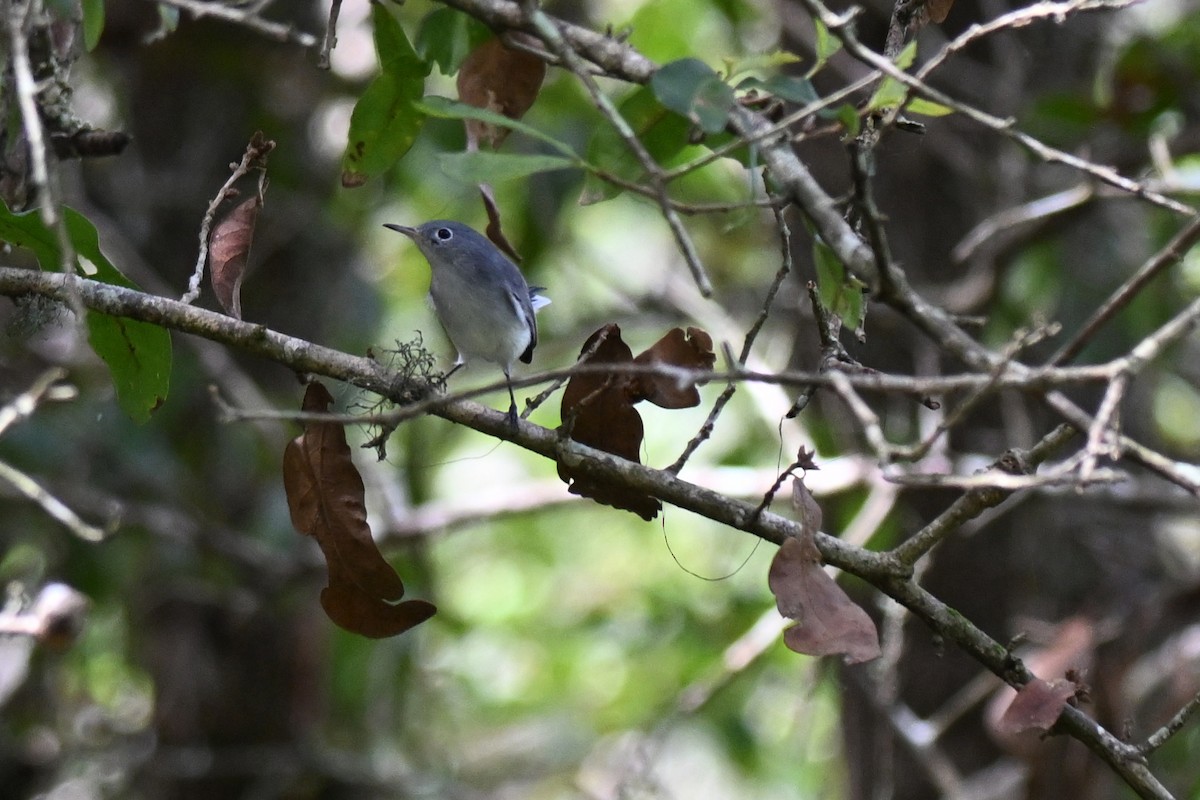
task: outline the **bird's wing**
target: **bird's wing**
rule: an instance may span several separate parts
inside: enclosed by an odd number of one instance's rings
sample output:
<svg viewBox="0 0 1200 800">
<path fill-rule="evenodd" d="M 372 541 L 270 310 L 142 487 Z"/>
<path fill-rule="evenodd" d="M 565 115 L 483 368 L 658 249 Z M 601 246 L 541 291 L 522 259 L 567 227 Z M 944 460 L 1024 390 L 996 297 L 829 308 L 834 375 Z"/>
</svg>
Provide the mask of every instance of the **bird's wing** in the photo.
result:
<svg viewBox="0 0 1200 800">
<path fill-rule="evenodd" d="M 519 357 L 522 362 L 527 364 L 531 362 L 533 351 L 538 341 L 537 326 L 535 314 L 535 309 L 541 306 L 535 306 L 533 299 L 533 289 L 528 289 L 523 293 L 519 292 L 511 294 L 511 299 L 518 314 L 524 321 L 530 333 L 530 340 L 527 348 Z"/>
</svg>

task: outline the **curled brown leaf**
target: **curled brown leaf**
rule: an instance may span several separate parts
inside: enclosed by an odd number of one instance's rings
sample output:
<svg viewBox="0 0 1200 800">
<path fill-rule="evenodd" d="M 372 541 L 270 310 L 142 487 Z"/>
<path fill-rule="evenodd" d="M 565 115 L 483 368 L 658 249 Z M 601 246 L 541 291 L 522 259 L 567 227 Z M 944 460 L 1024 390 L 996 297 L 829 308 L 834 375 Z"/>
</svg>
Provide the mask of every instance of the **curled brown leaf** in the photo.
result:
<svg viewBox="0 0 1200 800">
<path fill-rule="evenodd" d="M 209 251 L 210 281 L 215 295 L 222 308 L 233 317 L 241 320 L 240 290 L 246 269 L 258 214 L 262 206 L 262 197 L 256 194 L 240 203 L 214 227 L 210 239 Z"/>
<path fill-rule="evenodd" d="M 876 658 L 881 654 L 877 628 L 868 614 L 857 605 L 822 567 L 820 552 L 815 542 L 815 536 L 821 524 L 821 510 L 801 479 L 793 480 L 793 499 L 801 518 L 801 537 L 787 539 L 776 554 L 769 569 L 768 586 L 776 598 L 778 610 L 784 616 L 798 622 L 783 632 L 786 646 L 795 652 L 817 656 L 841 654 L 847 663 L 858 663 Z"/>
<path fill-rule="evenodd" d="M 367 521 L 364 486 L 339 423 L 317 421 L 305 423 L 305 432 L 286 446 L 283 463 L 284 484 L 293 525 L 301 533 L 315 538 L 327 562 L 328 584 L 320 599 L 329 618 L 343 628 L 373 638 L 396 635 L 431 617 L 436 609 L 432 604 L 419 600 L 399 602 L 405 591 L 400 578 L 378 550 Z M 314 382 L 307 388 L 302 408 L 308 412 L 325 412 L 334 400 L 324 385 Z"/>
<path fill-rule="evenodd" d="M 711 336 L 704 330 L 690 326 L 686 331 L 680 328 L 673 328 L 657 342 L 634 359 L 634 363 L 640 365 L 666 365 L 688 370 L 710 371 L 715 363 Z M 663 408 L 672 409 L 694 407 L 700 403 L 700 397 L 696 382 L 680 379 L 667 375 L 638 375 L 633 390 L 635 400 L 645 399 Z"/>
<path fill-rule="evenodd" d="M 561 408 L 563 426 L 570 437 L 576 441 L 640 464 L 640 450 L 644 434 L 643 423 L 630 398 L 631 380 L 628 373 L 614 372 L 609 374 L 589 373 L 572 376 L 564 391 Z M 654 519 L 662 505 L 653 497 L 560 464 L 558 470 L 560 478 L 569 484 L 569 491 L 607 505 L 631 511 L 648 520 Z M 622 339 L 619 326 L 611 323 L 592 334 L 582 349 L 580 363 L 626 365 L 632 363 L 632 352 Z"/>
</svg>

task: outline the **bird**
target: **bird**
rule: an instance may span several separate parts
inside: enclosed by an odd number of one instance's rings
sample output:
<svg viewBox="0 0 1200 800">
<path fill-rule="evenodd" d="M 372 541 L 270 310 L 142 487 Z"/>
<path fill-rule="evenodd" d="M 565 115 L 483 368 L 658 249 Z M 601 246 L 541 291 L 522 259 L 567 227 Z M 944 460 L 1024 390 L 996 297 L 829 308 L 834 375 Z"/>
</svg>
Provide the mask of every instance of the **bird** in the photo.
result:
<svg viewBox="0 0 1200 800">
<path fill-rule="evenodd" d="M 515 431 L 519 422 L 511 378 L 514 362 L 531 363 L 538 336 L 535 312 L 551 301 L 541 293 L 545 287 L 530 287 L 517 266 L 487 237 L 462 222 L 438 219 L 414 227 L 388 223 L 383 226 L 413 240 L 431 267 L 430 297 L 436 314 L 458 355 L 446 378 L 470 360 L 478 359 L 498 364 L 504 373 L 510 398 L 507 420 Z"/>
</svg>

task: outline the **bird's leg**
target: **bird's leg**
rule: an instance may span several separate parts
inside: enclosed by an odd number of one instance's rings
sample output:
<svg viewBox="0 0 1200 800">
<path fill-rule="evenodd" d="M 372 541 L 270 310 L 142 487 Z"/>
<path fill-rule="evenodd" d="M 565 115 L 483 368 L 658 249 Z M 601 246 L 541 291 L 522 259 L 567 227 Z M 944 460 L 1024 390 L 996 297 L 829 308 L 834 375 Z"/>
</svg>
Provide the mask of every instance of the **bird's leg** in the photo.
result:
<svg viewBox="0 0 1200 800">
<path fill-rule="evenodd" d="M 511 377 L 506 369 L 505 374 L 507 386 L 510 397 L 510 407 L 508 411 L 508 422 L 510 427 L 515 431 L 518 427 L 518 415 L 517 406 L 515 400 L 515 395 L 511 383 Z"/>
<path fill-rule="evenodd" d="M 445 381 L 457 371 L 465 364 L 465 360 L 460 356 L 451 367 L 449 371 L 445 373 L 442 380 Z"/>
</svg>

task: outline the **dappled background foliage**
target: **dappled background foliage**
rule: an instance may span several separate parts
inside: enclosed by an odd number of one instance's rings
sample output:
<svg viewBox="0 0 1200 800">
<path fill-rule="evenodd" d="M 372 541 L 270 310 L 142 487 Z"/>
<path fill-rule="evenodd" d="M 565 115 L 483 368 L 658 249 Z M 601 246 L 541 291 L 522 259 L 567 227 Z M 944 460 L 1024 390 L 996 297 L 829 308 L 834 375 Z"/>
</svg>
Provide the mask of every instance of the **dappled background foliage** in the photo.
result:
<svg viewBox="0 0 1200 800">
<path fill-rule="evenodd" d="M 884 664 L 844 666 L 787 651 L 767 578 L 775 547 L 669 504 L 653 522 L 570 495 L 550 462 L 432 416 L 405 421 L 388 441 L 384 462 L 356 447 L 378 431 L 348 427 L 374 533 L 409 597 L 435 602 L 438 614 L 400 637 L 373 641 L 335 628 L 320 607 L 327 571 L 316 544 L 293 529 L 280 468 L 300 425 L 278 420 L 224 422 L 212 392 L 242 410 L 299 409 L 303 388 L 287 368 L 176 332 L 166 401 L 141 425 L 121 409 L 107 371 L 66 320 L 4 302 L 0 402 L 25 391 L 50 364 L 63 366 L 77 394 L 49 399 L 0 437 L 0 460 L 33 477 L 104 535 L 101 542 L 80 539 L 27 499 L 0 491 L 0 574 L 14 604 L 54 580 L 88 597 L 87 620 L 68 649 L 0 638 L 0 795 L 7 797 L 901 797 L 1125 797 L 1130 791 L 1076 741 L 1007 736 L 999 680 L 858 579 L 840 582 L 883 632 Z M 328 71 L 310 49 L 231 22 L 152 3 L 103 3 L 104 32 L 70 72 L 72 110 L 92 126 L 132 137 L 120 155 L 58 162 L 61 197 L 95 226 L 105 255 L 145 291 L 179 297 L 195 267 L 202 216 L 257 130 L 275 143 L 240 290 L 241 318 L 350 353 L 405 351 L 417 338 L 446 365 L 454 354 L 424 300 L 429 270 L 415 249 L 381 225 L 454 217 L 483 230 L 490 219 L 468 166 L 463 120 L 430 114 L 398 163 L 348 162 L 347 135 L 354 107 L 378 75 L 371 15 L 390 14 L 429 69 L 423 92 L 453 98 L 459 64 L 489 34 L 459 12 L 417 0 L 386 8 L 345 0 Z M 1130 483 L 1027 491 L 969 523 L 924 563 L 923 585 L 1001 643 L 1021 635 L 1030 657 L 1081 670 L 1091 696 L 1083 707 L 1113 731 L 1144 738 L 1196 693 L 1200 559 L 1195 498 L 1136 467 Z M 1026 347 L 1028 363 L 1044 363 L 1127 276 L 1177 232 L 1181 217 L 1044 160 L 960 114 L 922 118 L 923 134 L 890 130 L 878 145 L 871 182 L 895 261 L 926 296 L 975 322 L 979 339 L 998 349 L 1053 319 L 1065 332 Z M 600 327 L 615 323 L 631 354 L 646 351 L 669 329 L 697 327 L 736 356 L 784 259 L 773 212 L 745 206 L 762 176 L 727 158 L 671 184 L 678 201 L 731 208 L 684 218 L 713 284 L 715 301 L 700 296 L 653 201 L 569 168 L 493 180 L 494 202 L 530 283 L 548 287 L 534 368 L 568 367 Z M 1193 3 L 1150 2 L 1001 32 L 956 53 L 929 83 L 1068 152 L 1080 154 L 1188 203 L 1200 186 L 1200 12 Z M 680 476 L 756 504 L 804 444 L 817 452 L 804 480 L 824 510 L 822 530 L 877 549 L 894 546 L 944 510 L 961 490 L 885 483 L 858 420 L 833 391 L 819 391 L 794 421 L 785 419 L 799 388 L 745 382 Z M 658 63 L 697 57 L 724 74 L 810 76 L 822 96 L 868 74 L 866 66 L 829 47 L 804 6 L 791 0 L 596 0 L 547 8 L 575 23 L 613 32 Z M 1137 377 L 1123 403 L 1122 430 L 1189 466 L 1200 456 L 1197 340 L 1186 338 Z M 805 282 L 842 278 L 791 211 L 793 259 L 746 367 L 766 371 L 820 368 L 823 348 Z M 1012 448 L 1032 447 L 1060 418 L 1024 393 L 1006 389 L 977 404 L 914 471 L 968 475 Z M 522 122 L 632 181 L 642 177 L 574 76 L 552 66 Z M 889 307 L 868 302 L 862 341 L 849 323 L 841 338 L 852 359 L 881 372 L 931 376 L 963 367 Z M 1121 355 L 1200 293 L 1200 257 L 1186 256 L 1091 341 L 1079 364 Z M 653 467 L 674 463 L 725 386 L 708 384 L 694 409 L 637 404 L 645 429 L 635 451 Z M 851 195 L 854 175 L 837 115 L 814 121 L 795 147 L 831 196 Z M 1200 792 L 1200 733 L 1192 725 L 1154 756 L 1155 771 L 1181 798 Z M 936 411 L 903 395 L 869 396 L 888 440 L 909 443 L 936 428 Z M 973 24 L 1010 10 L 1004 2 L 958 0 L 943 23 L 921 29 L 916 65 Z M 664 96 L 611 81 L 602 84 L 632 121 L 660 112 Z M 264 10 L 298 31 L 324 31 L 326 2 Z M 891 8 L 872 2 L 857 20 L 860 40 L 882 51 Z M 497 146 L 504 154 L 556 156 L 546 142 L 518 130 Z M 935 745 L 921 751 L 897 708 L 929 720 Z M 332 386 L 337 409 L 361 410 L 375 401 L 350 387 Z M 496 376 L 482 364 L 452 378 L 451 389 L 485 384 Z M 1104 385 L 1071 387 L 1071 398 L 1094 410 Z M 535 424 L 558 425 L 557 397 L 531 413 Z M 686 119 L 667 116 L 665 138 L 694 132 Z M 664 155 L 682 162 L 707 151 L 699 144 Z M 9 125 L 5 170 L 19 146 Z M 251 175 L 235 204 L 259 191 Z M 4 265 L 32 262 L 15 248 Z M 206 287 L 200 305 L 222 308 Z"/>
</svg>

